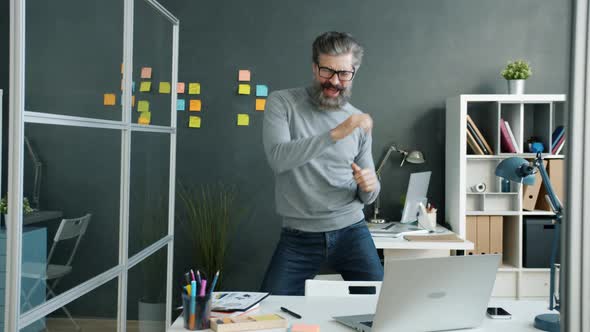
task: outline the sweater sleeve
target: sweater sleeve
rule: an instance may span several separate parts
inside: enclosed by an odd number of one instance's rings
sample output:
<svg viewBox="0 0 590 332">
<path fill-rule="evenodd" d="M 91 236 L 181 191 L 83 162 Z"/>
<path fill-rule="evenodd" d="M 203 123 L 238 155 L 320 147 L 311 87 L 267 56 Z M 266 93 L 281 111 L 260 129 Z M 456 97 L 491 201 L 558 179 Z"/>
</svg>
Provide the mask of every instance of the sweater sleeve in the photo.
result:
<svg viewBox="0 0 590 332">
<path fill-rule="evenodd" d="M 274 92 L 269 95 L 267 102 L 263 124 L 263 142 L 266 156 L 271 167 L 275 173 L 279 174 L 301 166 L 318 156 L 335 143 L 331 137 L 329 131 L 318 135 L 295 140 L 291 140 L 288 112 L 287 113 L 288 103 L 278 94 Z"/>
<path fill-rule="evenodd" d="M 355 163 L 363 169 L 369 168 L 375 171 L 375 168 L 371 150 L 372 148 L 372 137 L 370 133 L 364 133 L 364 131 L 361 135 L 360 151 L 359 152 L 355 159 Z M 379 194 L 381 189 L 379 180 L 377 178 L 377 182 L 375 190 L 371 192 L 365 192 L 358 188 L 357 189 L 357 194 L 360 200 L 366 205 L 372 204 L 375 200 Z"/>
</svg>

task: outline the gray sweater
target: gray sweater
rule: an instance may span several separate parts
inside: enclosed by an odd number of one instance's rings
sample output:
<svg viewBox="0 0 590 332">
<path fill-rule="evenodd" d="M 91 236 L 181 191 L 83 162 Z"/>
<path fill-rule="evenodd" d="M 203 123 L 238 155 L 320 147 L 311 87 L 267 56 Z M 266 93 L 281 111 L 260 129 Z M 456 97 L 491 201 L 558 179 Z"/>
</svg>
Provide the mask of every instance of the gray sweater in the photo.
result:
<svg viewBox="0 0 590 332">
<path fill-rule="evenodd" d="M 375 169 L 371 151 L 372 137 L 359 128 L 345 138 L 335 142 L 330 135 L 330 131 L 353 114 L 363 113 L 349 104 L 338 110 L 319 110 L 306 88 L 298 88 L 272 92 L 268 98 L 264 117 L 263 132 L 264 149 L 269 163 L 275 174 L 275 196 L 277 213 L 283 217 L 283 227 L 312 232 L 322 232 L 340 229 L 356 223 L 364 218 L 362 209 L 364 204 L 372 204 L 381 189 L 378 183 L 375 191 L 367 193 L 358 188 L 353 176 L 352 163 L 356 163 L 362 168 Z"/>
</svg>

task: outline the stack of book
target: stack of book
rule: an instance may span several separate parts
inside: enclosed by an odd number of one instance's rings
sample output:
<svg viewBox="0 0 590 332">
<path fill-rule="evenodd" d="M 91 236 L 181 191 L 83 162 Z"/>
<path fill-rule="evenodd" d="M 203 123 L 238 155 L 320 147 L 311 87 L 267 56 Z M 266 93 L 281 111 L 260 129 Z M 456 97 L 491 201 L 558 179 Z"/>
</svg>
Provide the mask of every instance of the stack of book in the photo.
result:
<svg viewBox="0 0 590 332">
<path fill-rule="evenodd" d="M 494 153 L 491 147 L 488 143 L 485 138 L 482 134 L 469 115 L 467 115 L 467 140 L 469 147 L 473 150 L 474 154 L 487 155 L 493 155 Z"/>
<path fill-rule="evenodd" d="M 519 153 L 518 145 L 513 132 L 511 128 L 509 123 L 502 118 L 501 117 L 500 121 L 501 151 L 505 153 Z"/>
<path fill-rule="evenodd" d="M 561 151 L 564 145 L 565 141 L 565 128 L 562 126 L 558 126 L 554 131 L 552 135 L 551 149 L 551 153 L 554 154 L 559 154 Z"/>
</svg>

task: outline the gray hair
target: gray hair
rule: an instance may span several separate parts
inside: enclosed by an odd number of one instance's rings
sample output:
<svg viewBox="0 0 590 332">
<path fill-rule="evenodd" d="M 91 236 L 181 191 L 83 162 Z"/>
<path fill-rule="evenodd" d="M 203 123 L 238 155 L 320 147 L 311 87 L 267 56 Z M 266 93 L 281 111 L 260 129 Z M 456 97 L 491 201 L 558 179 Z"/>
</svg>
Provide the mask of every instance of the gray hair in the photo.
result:
<svg viewBox="0 0 590 332">
<path fill-rule="evenodd" d="M 353 67 L 358 68 L 361 64 L 364 51 L 361 45 L 353 38 L 351 34 L 343 32 L 326 32 L 316 38 L 312 47 L 312 54 L 314 63 L 319 64 L 319 58 L 320 54 L 333 55 L 340 55 L 352 53 L 353 59 Z"/>
</svg>

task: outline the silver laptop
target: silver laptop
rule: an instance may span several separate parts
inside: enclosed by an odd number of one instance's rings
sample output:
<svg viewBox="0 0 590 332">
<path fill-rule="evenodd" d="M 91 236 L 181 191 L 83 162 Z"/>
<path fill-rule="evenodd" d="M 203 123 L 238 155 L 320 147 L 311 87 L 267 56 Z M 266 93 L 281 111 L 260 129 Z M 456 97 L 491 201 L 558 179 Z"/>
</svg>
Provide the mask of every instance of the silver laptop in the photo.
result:
<svg viewBox="0 0 590 332">
<path fill-rule="evenodd" d="M 363 332 L 404 331 L 435 331 L 477 327 L 483 321 L 501 259 L 501 255 L 476 255 L 472 256 L 455 256 L 435 258 L 390 260 L 386 263 L 384 279 L 379 296 L 375 314 L 333 317 L 336 321 Z"/>
</svg>

